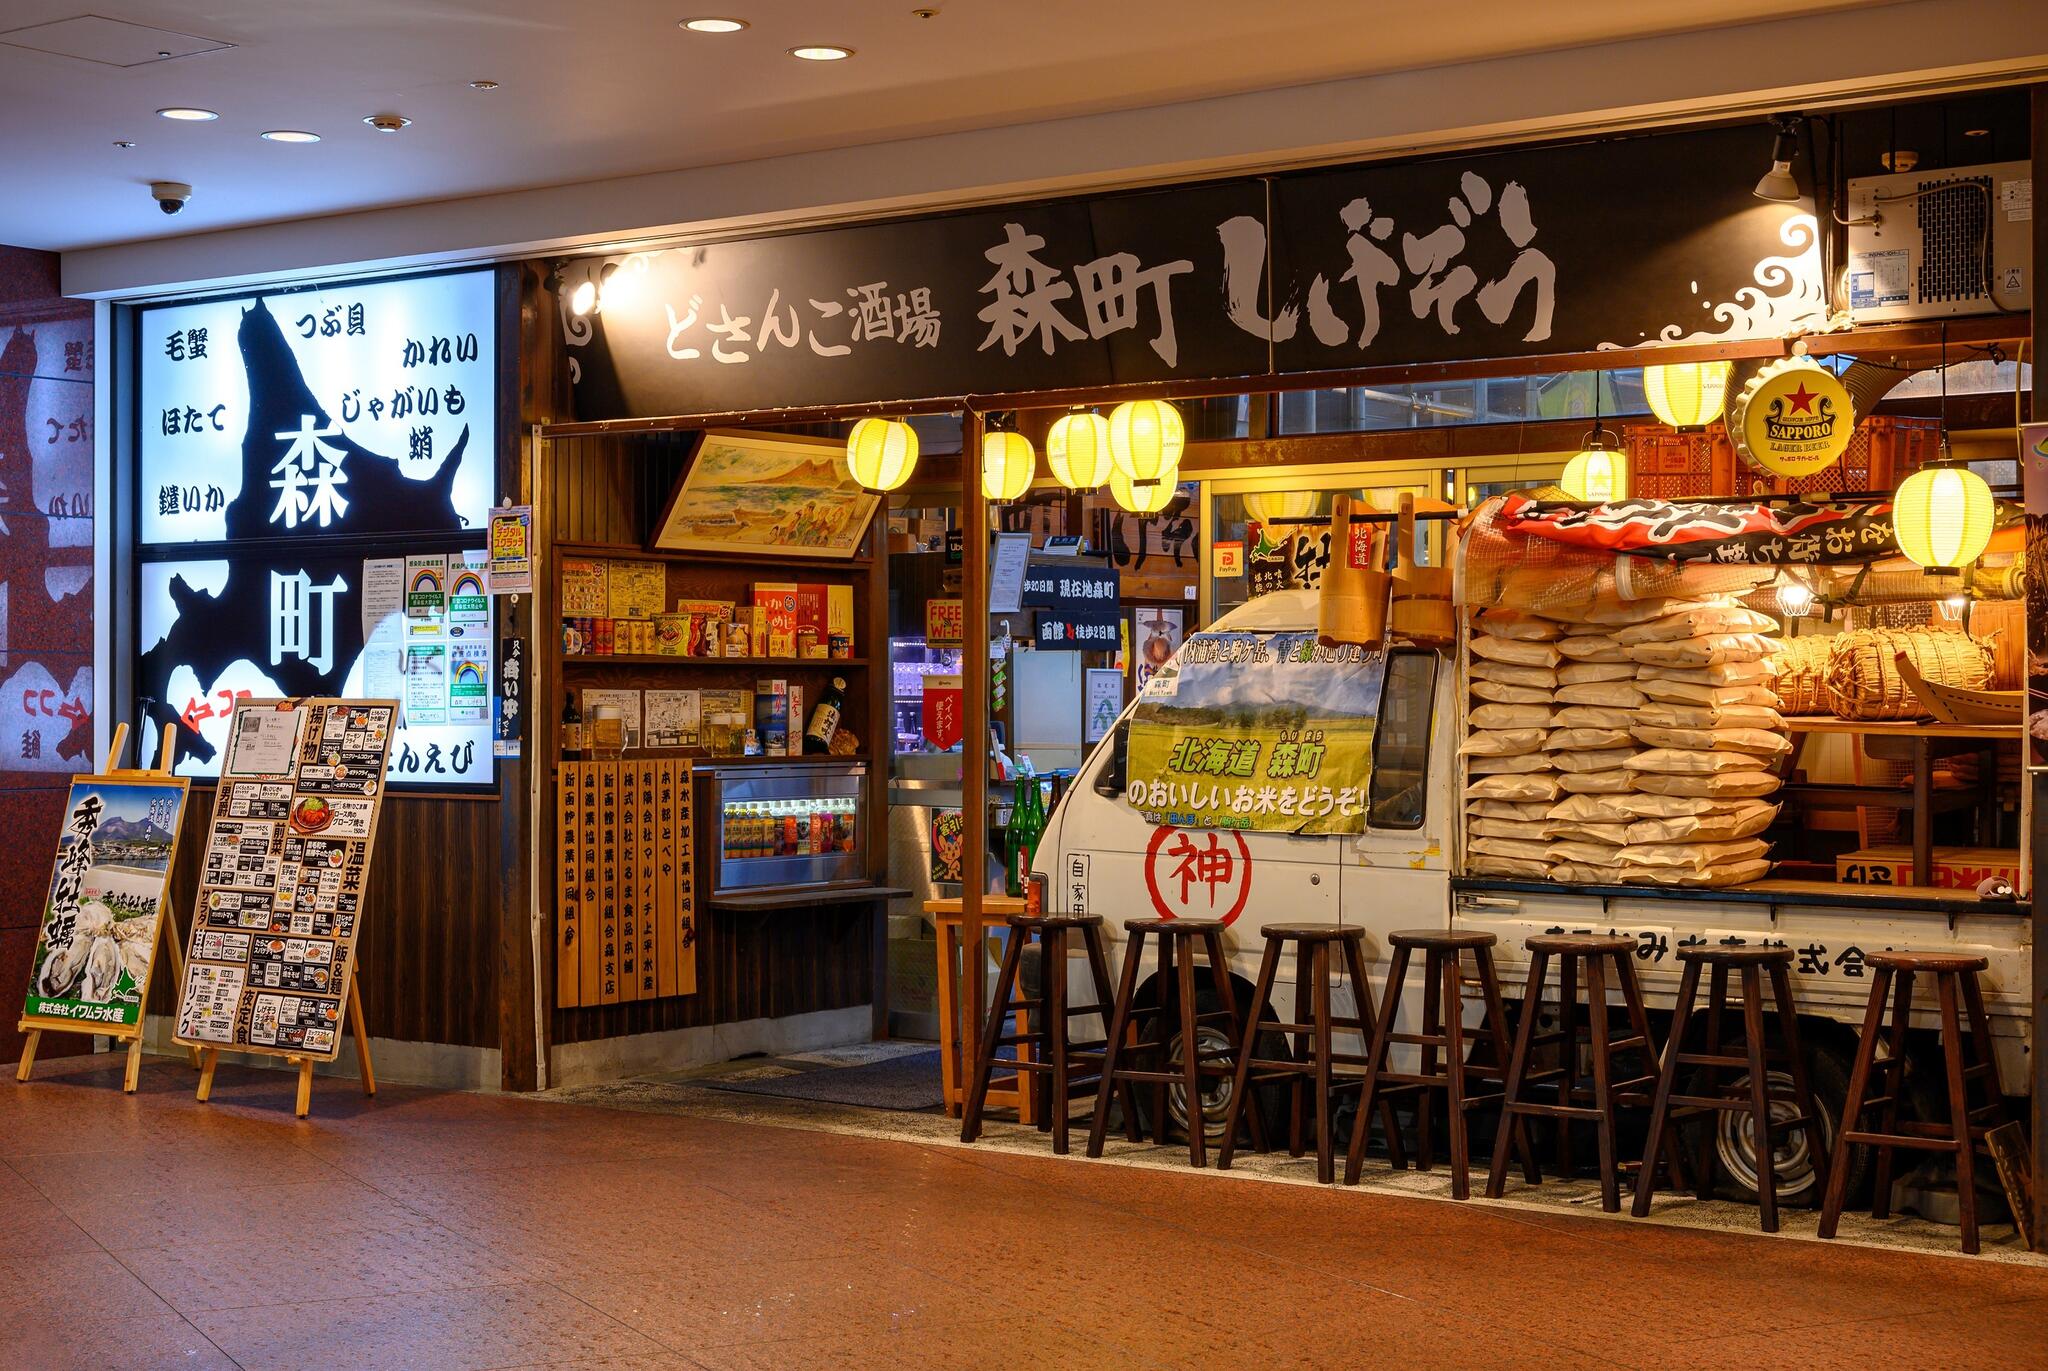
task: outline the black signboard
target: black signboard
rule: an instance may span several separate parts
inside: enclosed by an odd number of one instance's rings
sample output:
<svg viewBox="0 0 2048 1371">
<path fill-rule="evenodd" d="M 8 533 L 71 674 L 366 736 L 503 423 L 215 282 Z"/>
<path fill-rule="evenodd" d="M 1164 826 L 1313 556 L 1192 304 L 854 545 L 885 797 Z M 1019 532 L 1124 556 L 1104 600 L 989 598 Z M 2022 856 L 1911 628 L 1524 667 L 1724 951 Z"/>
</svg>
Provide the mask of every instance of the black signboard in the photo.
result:
<svg viewBox="0 0 2048 1371">
<path fill-rule="evenodd" d="M 1114 567 L 1076 557 L 1057 557 L 1045 559 L 1034 559 L 1027 568 L 1023 582 L 1022 603 L 1025 608 L 1060 612 L 1115 611 L 1119 598 L 1119 575 Z"/>
<path fill-rule="evenodd" d="M 1041 650 L 1088 651 L 1117 651 L 1121 642 L 1121 616 L 1115 608 L 1105 610 L 1087 609 L 1067 611 L 1047 610 L 1037 613 L 1034 635 L 1035 646 Z"/>
<path fill-rule="evenodd" d="M 1772 137 L 1760 124 L 1297 173 L 572 261 L 564 270 L 564 297 L 585 280 L 600 285 L 598 308 L 584 317 L 561 311 L 582 419 L 1022 393 L 1045 389 L 1587 351 L 1604 346 L 1767 337 L 1826 319 L 1812 207 L 1758 202 L 1751 191 Z"/>
</svg>

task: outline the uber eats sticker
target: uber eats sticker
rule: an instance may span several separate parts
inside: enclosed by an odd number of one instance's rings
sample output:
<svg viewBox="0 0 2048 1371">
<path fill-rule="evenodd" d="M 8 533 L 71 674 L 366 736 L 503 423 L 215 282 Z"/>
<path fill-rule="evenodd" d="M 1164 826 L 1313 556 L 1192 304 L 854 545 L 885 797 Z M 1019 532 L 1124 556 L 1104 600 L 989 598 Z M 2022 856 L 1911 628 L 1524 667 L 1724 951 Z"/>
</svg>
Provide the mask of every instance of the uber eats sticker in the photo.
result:
<svg viewBox="0 0 2048 1371">
<path fill-rule="evenodd" d="M 1383 654 L 1348 646 L 1319 647 L 1313 633 L 1202 633 L 1188 640 L 1178 656 L 1171 692 L 1147 690 L 1132 715 L 1127 742 L 1127 801 L 1151 823 L 1197 828 L 1239 829 L 1310 834 L 1364 831 L 1372 745 L 1385 665 Z"/>
</svg>

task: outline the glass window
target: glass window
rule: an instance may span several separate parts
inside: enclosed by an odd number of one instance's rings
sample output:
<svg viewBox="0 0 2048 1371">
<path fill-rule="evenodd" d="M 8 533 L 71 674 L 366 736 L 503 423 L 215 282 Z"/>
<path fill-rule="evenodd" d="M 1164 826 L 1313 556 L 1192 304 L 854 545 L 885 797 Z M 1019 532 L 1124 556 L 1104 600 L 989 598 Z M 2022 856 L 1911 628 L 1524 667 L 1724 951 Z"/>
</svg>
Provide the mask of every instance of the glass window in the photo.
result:
<svg viewBox="0 0 2048 1371">
<path fill-rule="evenodd" d="M 1400 651 L 1389 657 L 1373 746 L 1368 821 L 1376 829 L 1420 829 L 1426 814 L 1429 748 L 1438 657 L 1432 652 Z"/>
</svg>

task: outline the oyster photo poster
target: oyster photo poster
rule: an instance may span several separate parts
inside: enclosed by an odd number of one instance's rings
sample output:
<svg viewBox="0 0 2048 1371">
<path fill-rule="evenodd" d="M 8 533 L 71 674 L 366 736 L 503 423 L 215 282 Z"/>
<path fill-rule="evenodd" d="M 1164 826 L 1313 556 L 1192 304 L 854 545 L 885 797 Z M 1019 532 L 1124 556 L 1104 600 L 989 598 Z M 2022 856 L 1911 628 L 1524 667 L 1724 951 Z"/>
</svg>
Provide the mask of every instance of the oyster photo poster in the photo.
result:
<svg viewBox="0 0 2048 1371">
<path fill-rule="evenodd" d="M 212 822 L 207 837 L 173 1038 L 184 1044 L 332 1059 L 340 1044 L 354 949 L 393 737 L 398 730 L 398 701 L 313 699 L 289 702 L 236 701 Z"/>
<path fill-rule="evenodd" d="M 181 778 L 152 781 L 79 777 L 72 782 L 31 968 L 23 1018 L 131 1030 L 139 1024 L 148 987 L 188 783 Z"/>
</svg>

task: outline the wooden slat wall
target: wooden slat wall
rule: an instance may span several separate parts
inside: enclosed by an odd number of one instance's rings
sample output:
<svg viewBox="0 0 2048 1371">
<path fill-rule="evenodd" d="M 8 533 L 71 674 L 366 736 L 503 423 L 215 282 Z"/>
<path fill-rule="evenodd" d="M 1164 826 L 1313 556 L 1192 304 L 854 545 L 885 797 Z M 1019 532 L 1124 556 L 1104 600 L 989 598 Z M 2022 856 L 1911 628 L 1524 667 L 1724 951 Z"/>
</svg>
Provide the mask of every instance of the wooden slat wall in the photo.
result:
<svg viewBox="0 0 2048 1371">
<path fill-rule="evenodd" d="M 372 1036 L 479 1047 L 498 1047 L 495 873 L 498 859 L 499 807 L 493 802 L 393 795 L 386 802 L 358 945 L 358 977 L 367 1025 Z M 189 937 L 193 901 L 216 792 L 211 785 L 192 787 L 172 889 L 181 932 Z M 176 1013 L 166 975 L 152 988 L 151 1014 Z"/>
<path fill-rule="evenodd" d="M 870 1004 L 875 997 L 873 945 L 879 911 L 861 904 L 743 913 L 712 909 L 704 900 L 708 870 L 699 869 L 698 884 L 696 994 L 553 1010 L 551 1041 L 564 1044 Z M 656 434 L 641 436 L 587 436 L 550 443 L 552 499 L 553 541 L 642 547 L 694 445 L 693 434 Z M 699 779 L 695 836 L 702 869 L 717 851 L 707 781 Z M 553 930 L 555 836 L 551 817 L 540 844 L 543 869 L 538 886 L 550 905 L 546 926 Z M 877 657 L 872 679 L 886 683 L 885 643 L 862 642 L 861 651 Z M 865 843 L 886 843 L 885 829 L 866 815 Z M 550 964 L 539 969 L 552 999 L 558 969 Z M 605 678 L 607 684 L 644 684 L 620 679 L 615 668 Z M 749 684 L 762 668 L 745 666 Z M 543 792 L 553 797 L 552 776 Z"/>
</svg>

